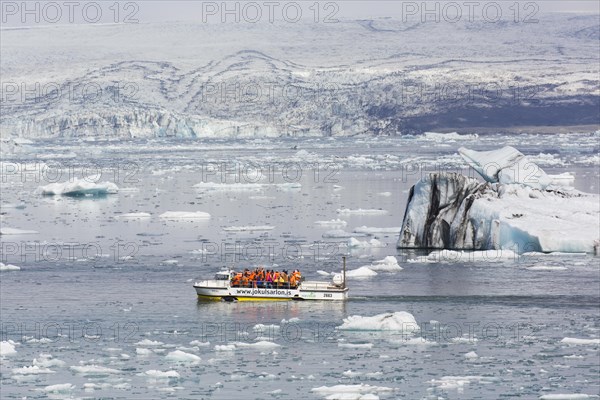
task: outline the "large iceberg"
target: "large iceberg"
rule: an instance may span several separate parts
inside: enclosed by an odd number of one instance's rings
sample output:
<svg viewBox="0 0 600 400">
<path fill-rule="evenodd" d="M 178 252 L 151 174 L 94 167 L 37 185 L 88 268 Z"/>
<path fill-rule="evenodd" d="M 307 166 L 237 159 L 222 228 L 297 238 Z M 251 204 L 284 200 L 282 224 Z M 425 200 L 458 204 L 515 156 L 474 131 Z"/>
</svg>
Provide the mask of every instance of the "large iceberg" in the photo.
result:
<svg viewBox="0 0 600 400">
<path fill-rule="evenodd" d="M 583 193 L 576 190 L 550 185 L 551 179 L 537 166 L 514 148 L 506 147 L 496 151 L 477 152 L 461 148 L 459 153 L 488 182 L 483 182 L 455 173 L 431 173 L 411 188 L 408 202 L 397 246 L 403 248 L 465 249 L 472 250 L 507 249 L 520 253 L 529 251 L 552 252 L 594 252 L 600 233 L 600 198 L 596 195 Z"/>
</svg>

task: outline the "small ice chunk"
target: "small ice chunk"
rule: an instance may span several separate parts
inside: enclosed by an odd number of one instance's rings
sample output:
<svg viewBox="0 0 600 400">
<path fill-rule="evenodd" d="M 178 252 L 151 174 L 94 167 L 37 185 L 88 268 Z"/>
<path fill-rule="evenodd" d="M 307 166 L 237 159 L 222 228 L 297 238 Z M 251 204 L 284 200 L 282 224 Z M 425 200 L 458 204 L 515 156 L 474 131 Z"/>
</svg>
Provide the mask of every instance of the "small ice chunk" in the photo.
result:
<svg viewBox="0 0 600 400">
<path fill-rule="evenodd" d="M 19 235 L 32 234 L 36 234 L 39 232 L 32 230 L 26 230 L 14 228 L 11 228 L 5 226 L 0 228 L 0 235 Z"/>
<path fill-rule="evenodd" d="M 427 261 L 452 263 L 457 262 L 463 263 L 464 262 L 498 262 L 515 261 L 519 259 L 519 256 L 514 252 L 510 250 L 500 250 L 466 251 L 460 251 L 448 250 L 436 250 L 430 253 L 427 257 Z"/>
<path fill-rule="evenodd" d="M 34 366 L 27 366 L 20 368 L 14 368 L 12 371 L 13 375 L 30 375 L 49 374 L 53 374 L 56 372 L 48 368 L 44 368 L 36 365 L 32 365 Z"/>
<path fill-rule="evenodd" d="M 255 190 L 259 190 L 265 187 L 267 185 L 256 183 L 220 183 L 206 182 L 202 182 L 194 185 L 193 187 L 198 190 L 213 190 L 232 191 Z"/>
<path fill-rule="evenodd" d="M 347 224 L 347 222 L 343 220 L 339 219 L 332 219 L 330 220 L 323 220 L 315 221 L 315 224 L 325 226 L 338 226 L 345 227 Z"/>
<path fill-rule="evenodd" d="M 474 140 L 478 138 L 478 134 L 460 134 L 456 132 L 445 133 L 431 132 L 424 132 L 422 137 L 426 140 L 440 142 L 444 142 L 448 141 L 450 142 L 454 142 L 458 140 Z"/>
<path fill-rule="evenodd" d="M 386 244 L 376 239 L 372 239 L 367 241 L 361 241 L 353 237 L 351 237 L 348 241 L 348 247 L 353 248 L 379 248 L 386 247 Z"/>
<path fill-rule="evenodd" d="M 341 330 L 377 331 L 399 331 L 405 333 L 413 333 L 419 331 L 420 329 L 413 315 L 410 313 L 403 311 L 398 312 L 379 314 L 374 316 L 368 317 L 358 315 L 350 316 L 344 319 L 342 325 L 337 328 Z"/>
<path fill-rule="evenodd" d="M 339 214 L 346 215 L 383 215 L 387 214 L 387 211 L 382 209 L 348 209 L 342 208 L 344 209 L 338 209 L 335 211 Z"/>
<path fill-rule="evenodd" d="M 140 356 L 147 356 L 153 354 L 152 350 L 144 348 L 136 348 L 136 354 Z"/>
<path fill-rule="evenodd" d="M 156 379 L 176 379 L 180 378 L 180 374 L 176 371 L 172 370 L 167 371 L 153 370 L 149 370 L 145 372 L 145 375 L 151 378 Z"/>
<path fill-rule="evenodd" d="M 190 345 L 193 346 L 203 347 L 210 346 L 210 342 L 203 342 L 198 340 L 194 340 L 190 342 Z"/>
<path fill-rule="evenodd" d="M 535 266 L 525 268 L 528 270 L 535 271 L 561 271 L 569 269 L 567 267 L 561 266 L 540 265 L 539 265 L 535 265 Z"/>
<path fill-rule="evenodd" d="M 240 342 L 236 342 L 233 344 L 237 347 L 254 348 L 265 348 L 263 349 L 275 348 L 280 347 L 280 345 L 270 341 L 264 340 L 262 340 L 257 342 L 252 343 Z"/>
<path fill-rule="evenodd" d="M 431 380 L 430 383 L 444 390 L 450 390 L 454 389 L 459 390 L 465 386 L 474 383 L 480 383 L 487 384 L 492 383 L 498 379 L 489 377 L 481 376 L 444 376 L 443 378 Z"/>
<path fill-rule="evenodd" d="M 0 271 L 16 271 L 21 269 L 20 267 L 10 264 L 5 264 L 1 262 L 0 263 Z"/>
<path fill-rule="evenodd" d="M 215 345 L 214 351 L 234 351 L 236 347 L 234 344 L 229 344 L 225 345 Z"/>
<path fill-rule="evenodd" d="M 351 278 L 365 278 L 372 277 L 377 275 L 377 272 L 376 272 L 365 266 L 356 269 L 350 270 L 346 272 L 346 277 Z"/>
<path fill-rule="evenodd" d="M 161 219 L 172 220 L 190 220 L 209 219 L 212 217 L 209 213 L 198 211 L 194 212 L 178 211 L 169 211 L 164 213 L 159 216 Z"/>
<path fill-rule="evenodd" d="M 543 395 L 539 397 L 539 400 L 579 400 L 596 399 L 600 397 L 596 395 L 592 395 L 575 393 L 573 394 L 551 394 Z"/>
<path fill-rule="evenodd" d="M 362 233 L 370 235 L 379 234 L 390 234 L 399 235 L 399 233 L 401 229 L 401 227 L 373 227 L 361 226 L 354 229 L 353 232 L 358 233 Z"/>
<path fill-rule="evenodd" d="M 130 213 L 126 213 L 120 214 L 115 216 L 115 218 L 122 219 L 141 219 L 150 218 L 152 214 L 145 212 L 134 212 Z"/>
<path fill-rule="evenodd" d="M 362 349 L 370 349 L 373 347 L 373 343 L 338 343 L 338 347 L 343 348 Z"/>
<path fill-rule="evenodd" d="M 561 343 L 577 345 L 600 345 L 600 338 L 593 338 L 589 339 L 581 338 L 576 338 L 566 337 L 561 340 Z"/>
<path fill-rule="evenodd" d="M 388 256 L 383 259 L 376 261 L 372 264 L 367 267 L 374 271 L 401 271 L 403 268 L 399 264 L 395 256 Z"/>
<path fill-rule="evenodd" d="M 7 340 L 9 341 L 1 341 L 0 344 L 0 357 L 9 356 L 17 354 L 17 352 L 15 348 L 16 343 L 11 340 Z"/>
<path fill-rule="evenodd" d="M 164 343 L 159 341 L 153 341 L 149 339 L 144 339 L 134 344 L 141 346 L 159 346 L 164 345 Z"/>
<path fill-rule="evenodd" d="M 90 377 L 103 376 L 115 374 L 120 374 L 122 371 L 115 369 L 97 365 L 88 365 L 86 366 L 72 366 L 69 368 L 76 373 L 81 375 Z"/>
<path fill-rule="evenodd" d="M 91 178 L 85 178 L 81 179 L 76 179 L 70 182 L 53 183 L 43 186 L 38 187 L 34 193 L 38 195 L 60 195 L 73 197 L 90 196 L 105 196 L 105 195 L 118 193 L 118 189 L 117 185 L 111 182 L 105 182 L 95 183 Z"/>
<path fill-rule="evenodd" d="M 248 231 L 267 231 L 272 230 L 276 227 L 272 226 L 263 225 L 261 226 L 236 226 L 224 227 L 223 230 L 228 232 L 243 231 L 243 232 Z"/>
<path fill-rule="evenodd" d="M 171 361 L 185 363 L 197 363 L 201 361 L 201 359 L 199 356 L 189 353 L 188 353 L 178 350 L 174 351 L 167 354 L 166 359 Z"/>
<path fill-rule="evenodd" d="M 349 232 L 347 232 L 342 229 L 333 229 L 335 230 L 330 230 L 323 233 L 322 236 L 324 238 L 352 238 L 354 234 Z"/>
<path fill-rule="evenodd" d="M 315 387 L 311 389 L 311 391 L 329 399 L 359 399 L 357 400 L 369 399 L 369 397 L 363 397 L 366 395 L 384 392 L 391 392 L 394 390 L 388 387 L 374 386 L 366 384 L 347 385 L 339 384 L 341 385 Z"/>
<path fill-rule="evenodd" d="M 46 386 L 43 390 L 48 393 L 61 394 L 65 394 L 70 392 L 74 390 L 75 388 L 74 384 L 69 383 L 66 383 L 62 384 L 58 384 Z"/>
</svg>

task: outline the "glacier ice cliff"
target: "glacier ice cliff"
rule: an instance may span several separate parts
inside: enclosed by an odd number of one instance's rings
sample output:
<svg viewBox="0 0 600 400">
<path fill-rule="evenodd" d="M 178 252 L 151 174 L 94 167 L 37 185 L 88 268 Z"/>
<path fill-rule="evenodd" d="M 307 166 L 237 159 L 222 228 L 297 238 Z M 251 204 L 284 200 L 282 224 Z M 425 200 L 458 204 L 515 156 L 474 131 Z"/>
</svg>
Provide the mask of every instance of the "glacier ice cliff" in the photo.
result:
<svg viewBox="0 0 600 400">
<path fill-rule="evenodd" d="M 600 29 L 596 15 L 546 14 L 543 24 L 531 24 L 525 32 L 520 24 L 491 24 L 481 20 L 441 24 L 400 19 L 348 20 L 333 24 L 298 23 L 290 24 L 207 24 L 199 22 L 152 22 L 141 24 L 72 24 L 2 29 L 2 75 L 0 129 L 2 136 L 34 139 L 83 137 L 114 138 L 189 138 L 291 136 L 335 136 L 412 134 L 442 128 L 464 129 L 489 127 L 598 125 L 598 71 L 590 67 L 599 63 L 598 41 Z"/>
<path fill-rule="evenodd" d="M 397 247 L 402 248 L 457 249 L 473 250 L 508 249 L 521 253 L 530 251 L 553 252 L 594 252 L 594 244 L 600 236 L 600 199 L 597 195 L 587 194 L 572 189 L 545 184 L 547 175 L 538 167 L 534 169 L 543 183 L 534 179 L 530 184 L 520 179 L 515 179 L 520 160 L 524 160 L 524 156 L 513 148 L 505 148 L 492 152 L 474 152 L 461 148 L 461 153 L 466 159 L 488 182 L 483 182 L 455 173 L 431 173 L 411 188 Z M 494 166 L 486 169 L 483 156 L 488 156 Z M 501 179 L 503 175 L 514 179 Z"/>
</svg>

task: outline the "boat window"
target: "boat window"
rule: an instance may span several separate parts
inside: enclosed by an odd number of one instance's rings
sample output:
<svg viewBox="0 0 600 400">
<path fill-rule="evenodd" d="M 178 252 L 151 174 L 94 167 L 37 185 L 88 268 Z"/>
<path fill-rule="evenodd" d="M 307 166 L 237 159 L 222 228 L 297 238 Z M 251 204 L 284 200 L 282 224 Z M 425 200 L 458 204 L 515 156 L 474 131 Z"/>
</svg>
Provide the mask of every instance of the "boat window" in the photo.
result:
<svg viewBox="0 0 600 400">
<path fill-rule="evenodd" d="M 216 274 L 215 277 L 216 280 L 229 280 L 229 276 L 226 274 Z"/>
</svg>

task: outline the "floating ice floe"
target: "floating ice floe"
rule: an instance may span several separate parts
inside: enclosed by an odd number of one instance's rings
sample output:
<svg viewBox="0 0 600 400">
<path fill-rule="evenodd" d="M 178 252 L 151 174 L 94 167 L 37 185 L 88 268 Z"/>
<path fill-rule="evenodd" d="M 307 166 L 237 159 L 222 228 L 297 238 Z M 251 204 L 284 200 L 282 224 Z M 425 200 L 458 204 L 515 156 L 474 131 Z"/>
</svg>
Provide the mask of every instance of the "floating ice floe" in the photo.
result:
<svg viewBox="0 0 600 400">
<path fill-rule="evenodd" d="M 381 227 L 383 228 L 373 227 L 362 226 L 354 229 L 353 232 L 358 233 L 362 233 L 370 235 L 381 234 L 393 234 L 398 235 L 400 231 L 401 227 Z"/>
<path fill-rule="evenodd" d="M 85 366 L 71 366 L 70 369 L 76 373 L 83 376 L 90 377 L 95 377 L 111 375 L 115 374 L 119 374 L 123 371 L 107 367 L 96 365 L 87 365 Z"/>
<path fill-rule="evenodd" d="M 10 264 L 5 264 L 1 262 L 0 263 L 0 271 L 16 271 L 21 269 L 20 267 Z"/>
<path fill-rule="evenodd" d="M 144 346 L 160 346 L 164 345 L 164 343 L 159 341 L 155 341 L 148 339 L 144 339 L 136 343 L 135 344 L 135 345 Z"/>
<path fill-rule="evenodd" d="M 583 394 L 577 393 L 568 394 L 564 393 L 565 394 L 548 394 L 540 396 L 538 400 L 581 400 L 596 399 L 600 398 L 600 396 L 596 395 Z"/>
<path fill-rule="evenodd" d="M 315 221 L 315 224 L 325 226 L 336 226 L 345 227 L 347 224 L 347 222 L 343 220 L 339 219 L 332 219 L 330 220 L 323 220 Z"/>
<path fill-rule="evenodd" d="M 509 249 L 518 253 L 535 251 L 542 252 L 582 252 L 593 253 L 600 231 L 600 212 L 598 208 L 599 196 L 557 188 L 540 189 L 547 185 L 534 185 L 522 183 L 500 184 L 481 183 L 474 179 L 454 173 L 434 173 L 427 176 L 412 187 L 398 242 L 399 248 L 449 248 L 474 250 Z M 490 168 L 478 167 L 487 179 L 494 179 L 493 171 L 496 166 Z M 501 158 L 497 165 L 504 165 Z"/>
<path fill-rule="evenodd" d="M 249 231 L 267 231 L 275 229 L 275 227 L 273 226 L 261 225 L 258 225 L 254 226 L 236 226 L 224 227 L 223 230 L 229 232 L 234 232 L 238 231 L 242 232 Z"/>
<path fill-rule="evenodd" d="M 373 347 L 373 343 L 338 343 L 338 347 L 343 348 L 362 349 L 370 349 Z"/>
<path fill-rule="evenodd" d="M 377 272 L 373 271 L 368 267 L 364 266 L 356 269 L 346 271 L 346 277 L 349 278 L 368 278 L 373 277 L 377 275 Z"/>
<path fill-rule="evenodd" d="M 75 385 L 74 385 L 70 383 L 65 383 L 63 384 L 56 384 L 47 386 L 43 388 L 43 391 L 47 393 L 58 394 L 65 394 L 69 393 L 75 389 Z"/>
<path fill-rule="evenodd" d="M 149 370 L 144 373 L 147 377 L 154 379 L 176 379 L 180 378 L 180 374 L 176 371 L 172 370 L 167 371 L 153 370 Z"/>
<path fill-rule="evenodd" d="M 343 208 L 342 209 L 338 209 L 335 211 L 339 214 L 344 215 L 383 215 L 387 214 L 387 210 L 379 209 L 347 209 Z"/>
<path fill-rule="evenodd" d="M 464 386 L 477 383 L 484 384 L 488 384 L 496 382 L 498 380 L 497 378 L 482 376 L 445 376 L 439 379 L 434 379 L 430 381 L 431 384 L 443 390 L 462 389 Z"/>
<path fill-rule="evenodd" d="M 161 219 L 170 220 L 181 221 L 192 220 L 192 221 L 204 219 L 209 219 L 212 217 L 209 213 L 198 211 L 194 212 L 178 211 L 170 211 L 163 213 L 159 216 Z"/>
<path fill-rule="evenodd" d="M 341 229 L 333 229 L 335 230 L 330 230 L 323 233 L 322 236 L 324 238 L 351 238 L 355 235 L 353 233 L 347 232 Z"/>
<path fill-rule="evenodd" d="M 373 239 L 362 241 L 359 240 L 353 237 L 351 237 L 348 241 L 348 247 L 353 248 L 379 248 L 386 247 L 386 244 L 382 242 L 377 239 Z"/>
<path fill-rule="evenodd" d="M 581 338 L 576 338 L 566 337 L 561 340 L 561 343 L 577 345 L 600 345 L 600 338 L 593 338 L 589 339 Z"/>
<path fill-rule="evenodd" d="M 436 250 L 430 253 L 427 257 L 427 261 L 436 262 L 446 262 L 450 263 L 457 262 L 495 262 L 516 261 L 520 258 L 517 254 L 510 250 L 502 250 L 471 251 Z"/>
<path fill-rule="evenodd" d="M 185 363 L 197 363 L 201 361 L 201 358 L 198 356 L 193 354 L 178 350 L 174 350 L 176 351 L 170 352 L 166 355 L 166 359 L 170 361 Z"/>
<path fill-rule="evenodd" d="M 401 271 L 403 268 L 399 264 L 395 256 L 388 256 L 383 259 L 373 262 L 374 263 L 366 267 L 374 271 Z"/>
<path fill-rule="evenodd" d="M 217 351 L 234 351 L 236 348 L 237 347 L 233 344 L 229 344 L 225 345 L 215 345 L 214 350 Z"/>
<path fill-rule="evenodd" d="M 32 230 L 26 230 L 14 228 L 5 227 L 1 227 L 3 228 L 0 228 L 0 235 L 19 235 L 32 234 L 36 234 L 39 232 Z"/>
<path fill-rule="evenodd" d="M 562 266 L 542 265 L 536 265 L 534 266 L 528 267 L 525 269 L 532 271 L 563 271 L 569 269 L 566 267 Z"/>
<path fill-rule="evenodd" d="M 36 365 L 32 365 L 34 366 L 27 366 L 19 368 L 16 368 L 12 369 L 12 374 L 15 375 L 35 375 L 48 374 L 52 374 L 56 373 L 56 372 L 48 368 L 40 367 Z"/>
<path fill-rule="evenodd" d="M 463 140 L 471 140 L 478 139 L 479 136 L 476 134 L 460 134 L 456 132 L 446 133 L 426 132 L 422 135 L 425 140 L 430 140 L 438 142 L 451 142 Z"/>
<path fill-rule="evenodd" d="M 215 190 L 234 191 L 257 190 L 263 189 L 267 185 L 258 183 L 220 183 L 206 182 L 202 182 L 192 186 L 196 189 L 201 190 Z"/>
<path fill-rule="evenodd" d="M 51 354 L 41 353 L 37 359 L 36 357 L 33 361 L 33 365 L 36 366 L 43 368 L 62 367 L 63 367 L 67 364 L 63 361 L 55 358 L 53 358 Z"/>
<path fill-rule="evenodd" d="M 139 356 L 148 356 L 154 354 L 152 350 L 145 348 L 136 348 L 136 354 Z"/>
<path fill-rule="evenodd" d="M 380 399 L 377 395 L 379 393 L 388 393 L 393 391 L 393 389 L 389 387 L 378 386 L 374 386 L 366 384 L 344 385 L 340 384 L 341 385 L 315 387 L 311 389 L 311 391 L 325 398 L 335 400 L 335 399 L 346 400 L 369 400 Z"/>
<path fill-rule="evenodd" d="M 131 213 L 126 213 L 120 214 L 115 216 L 115 218 L 122 219 L 141 219 L 150 218 L 152 214 L 145 212 L 135 212 Z"/>
<path fill-rule="evenodd" d="M 404 311 L 399 311 L 401 312 L 378 314 L 378 315 L 368 317 L 356 315 L 345 318 L 343 324 L 336 329 L 342 330 L 375 331 L 397 331 L 405 334 L 407 333 L 411 334 L 420 331 L 420 329 L 413 315 Z"/>
<path fill-rule="evenodd" d="M 198 340 L 194 340 L 189 343 L 192 346 L 203 347 L 210 346 L 210 342 L 203 342 Z"/>
<path fill-rule="evenodd" d="M 96 183 L 89 179 L 83 178 L 85 179 L 76 179 L 70 182 L 54 183 L 38 187 L 35 192 L 35 194 L 42 195 L 59 195 L 75 197 L 92 196 L 104 196 L 110 194 L 116 194 L 119 190 L 116 184 L 109 182 L 102 182 Z"/>
<path fill-rule="evenodd" d="M 0 344 L 0 357 L 11 356 L 17 354 L 17 352 L 15 348 L 16 343 L 11 340 L 7 340 L 9 341 L 1 341 Z"/>
<path fill-rule="evenodd" d="M 276 348 L 280 347 L 280 345 L 276 343 L 270 341 L 264 340 L 263 340 L 251 343 L 245 342 L 235 342 L 232 344 L 236 347 L 241 348 L 254 348 L 267 349 Z"/>
</svg>

